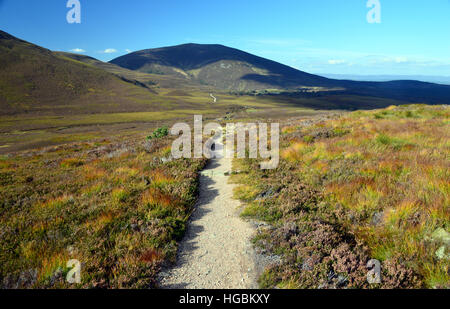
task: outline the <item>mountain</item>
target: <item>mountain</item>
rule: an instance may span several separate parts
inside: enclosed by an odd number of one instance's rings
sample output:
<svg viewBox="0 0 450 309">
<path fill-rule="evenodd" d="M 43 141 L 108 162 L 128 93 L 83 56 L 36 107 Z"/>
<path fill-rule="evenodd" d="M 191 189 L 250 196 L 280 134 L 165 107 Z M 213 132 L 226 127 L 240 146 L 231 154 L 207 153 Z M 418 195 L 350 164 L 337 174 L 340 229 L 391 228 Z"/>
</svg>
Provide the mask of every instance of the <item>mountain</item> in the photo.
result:
<svg viewBox="0 0 450 309">
<path fill-rule="evenodd" d="M 12 115 L 22 113 L 35 113 L 41 115 L 80 114 L 103 112 L 115 112 L 138 111 L 148 109 L 148 105 L 143 100 L 151 100 L 152 94 L 149 90 L 92 65 L 87 64 L 19 39 L 7 33 L 0 31 L 0 115 Z"/>
<path fill-rule="evenodd" d="M 327 86 L 333 83 L 326 78 L 306 73 L 282 64 L 235 49 L 220 45 L 185 44 L 176 46 L 138 51 L 115 59 L 109 62 L 128 69 L 148 73 L 153 73 L 167 75 L 174 75 L 222 89 L 243 91 L 252 90 L 260 90 L 273 88 L 280 89 L 286 89 L 301 86 Z"/>
<path fill-rule="evenodd" d="M 331 79 L 307 73 L 282 64 L 235 49 L 220 45 L 185 44 L 177 46 L 143 50 L 119 57 L 109 62 L 121 67 L 140 72 L 174 76 L 224 90 L 246 92 L 272 92 L 289 91 L 291 96 L 295 96 L 328 95 L 332 93 L 344 95 L 352 95 L 374 97 L 421 103 L 438 104 L 450 104 L 450 86 L 409 80 L 404 80 L 384 82 L 371 82 Z M 291 94 L 297 89 L 298 94 Z"/>
</svg>

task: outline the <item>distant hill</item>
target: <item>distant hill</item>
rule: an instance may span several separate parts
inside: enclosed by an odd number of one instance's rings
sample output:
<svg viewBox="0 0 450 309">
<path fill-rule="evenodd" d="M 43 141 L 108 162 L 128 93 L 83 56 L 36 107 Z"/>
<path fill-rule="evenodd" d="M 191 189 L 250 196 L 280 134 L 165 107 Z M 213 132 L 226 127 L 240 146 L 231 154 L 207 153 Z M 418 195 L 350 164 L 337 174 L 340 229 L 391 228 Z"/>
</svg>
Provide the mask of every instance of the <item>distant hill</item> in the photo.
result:
<svg viewBox="0 0 450 309">
<path fill-rule="evenodd" d="M 425 82 L 441 84 L 446 85 L 450 85 L 450 76 L 439 76 L 417 75 L 365 75 L 343 74 L 318 74 L 327 78 L 336 79 L 346 80 L 363 81 L 375 81 L 379 82 L 399 80 L 413 80 Z"/>
<path fill-rule="evenodd" d="M 148 108 L 148 104 L 142 103 L 142 100 L 150 100 L 152 95 L 149 90 L 126 81 L 102 69 L 73 59 L 19 39 L 0 30 L 0 115 L 26 113 L 36 113 L 40 115 L 67 114 L 81 114 L 101 112 L 115 112 L 138 111 Z"/>
<path fill-rule="evenodd" d="M 307 73 L 282 64 L 235 49 L 220 45 L 186 44 L 177 46 L 143 50 L 119 57 L 109 62 L 127 69 L 156 74 L 175 76 L 191 81 L 225 90 L 246 92 L 266 90 L 290 90 L 299 90 L 298 96 L 302 96 L 306 87 L 315 93 L 328 92 L 332 91 L 340 94 L 376 97 L 421 103 L 438 104 L 450 104 L 450 86 L 414 81 L 405 80 L 386 82 L 371 82 L 331 79 Z M 365 106 L 362 101 L 361 106 Z"/>
<path fill-rule="evenodd" d="M 111 63 L 132 70 L 136 70 L 141 72 L 168 75 L 173 75 L 196 81 L 201 84 L 207 84 L 222 89 L 242 91 L 253 90 L 261 90 L 270 88 L 283 89 L 294 88 L 301 85 L 308 86 L 326 86 L 331 84 L 328 79 L 300 71 L 285 65 L 232 48 L 221 45 L 184 44 L 176 46 L 138 51 L 112 60 Z"/>
</svg>

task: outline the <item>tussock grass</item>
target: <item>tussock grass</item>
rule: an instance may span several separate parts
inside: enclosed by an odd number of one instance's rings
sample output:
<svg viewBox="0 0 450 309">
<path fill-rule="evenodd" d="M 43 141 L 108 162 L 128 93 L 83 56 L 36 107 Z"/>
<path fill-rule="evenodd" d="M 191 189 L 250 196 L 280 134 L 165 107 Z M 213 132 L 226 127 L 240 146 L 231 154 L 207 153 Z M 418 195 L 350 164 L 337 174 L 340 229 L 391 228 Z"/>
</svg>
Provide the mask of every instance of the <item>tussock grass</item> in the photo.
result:
<svg viewBox="0 0 450 309">
<path fill-rule="evenodd" d="M 166 149 L 172 143 L 169 137 L 154 141 L 156 150 L 149 153 L 142 147 L 144 139 L 113 139 L 100 142 L 90 142 L 61 146 L 43 151 L 1 158 L 0 163 L 0 236 L 0 287 L 40 288 L 156 288 L 156 276 L 163 262 L 175 260 L 177 243 L 184 234 L 186 222 L 189 217 L 196 198 L 197 186 L 197 173 L 204 165 L 206 161 L 182 159 L 164 164 L 160 163 L 161 149 Z M 82 264 L 81 285 L 69 285 L 64 278 L 68 271 L 65 264 L 72 259 L 78 259 Z"/>
<path fill-rule="evenodd" d="M 448 244 L 433 238 L 433 233 L 440 228 L 450 232 L 450 205 L 449 201 L 450 183 L 450 145 L 449 108 L 440 106 L 411 105 L 364 112 L 358 111 L 333 120 L 323 121 L 306 127 L 291 123 L 284 131 L 281 154 L 283 159 L 278 170 L 264 176 L 252 172 L 254 167 L 250 161 L 241 162 L 259 183 L 240 180 L 242 184 L 236 192 L 251 192 L 261 187 L 261 182 L 272 186 L 286 178 L 295 183 L 317 190 L 320 197 L 316 202 L 316 208 L 302 206 L 301 191 L 292 189 L 290 182 L 283 185 L 288 193 L 261 203 L 255 203 L 252 196 L 237 194 L 239 198 L 250 203 L 244 213 L 259 219 L 263 218 L 262 213 L 274 208 L 283 210 L 291 204 L 296 210 L 274 222 L 281 231 L 286 222 L 310 221 L 317 217 L 331 223 L 354 236 L 357 242 L 368 248 L 365 257 L 379 259 L 383 264 L 384 270 L 392 275 L 386 275 L 385 287 L 449 287 L 448 259 L 438 257 L 437 250 L 444 246 L 444 254 L 450 250 Z M 309 286 L 305 274 L 298 274 L 297 286 Z M 400 273 L 412 272 L 409 283 L 398 281 Z M 292 286 L 292 280 L 282 277 L 277 281 L 280 286 Z M 275 247 L 282 246 L 283 242 L 277 244 L 275 240 Z M 302 256 L 299 250 L 296 255 Z M 298 126 L 298 131 L 292 130 Z M 272 240 L 277 238 L 272 234 Z"/>
</svg>

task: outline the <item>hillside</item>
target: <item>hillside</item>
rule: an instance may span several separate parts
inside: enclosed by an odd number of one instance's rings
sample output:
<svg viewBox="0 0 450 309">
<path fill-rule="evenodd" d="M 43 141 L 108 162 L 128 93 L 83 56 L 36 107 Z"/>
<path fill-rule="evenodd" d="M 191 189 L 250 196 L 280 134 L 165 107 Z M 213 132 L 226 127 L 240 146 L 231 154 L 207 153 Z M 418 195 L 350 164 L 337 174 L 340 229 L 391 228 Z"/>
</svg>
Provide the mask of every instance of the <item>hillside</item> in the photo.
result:
<svg viewBox="0 0 450 309">
<path fill-rule="evenodd" d="M 138 111 L 143 110 L 148 106 L 145 100 L 151 101 L 152 94 L 146 89 L 125 81 L 101 69 L 83 63 L 53 52 L 49 50 L 16 38 L 4 32 L 0 32 L 0 115 L 12 115 L 20 113 L 32 113 L 41 115 L 80 114 L 102 112 L 115 112 Z"/>
<path fill-rule="evenodd" d="M 280 164 L 276 170 L 263 171 L 259 168 L 260 159 L 237 159 L 233 167 L 239 172 L 232 176 L 233 181 L 241 185 L 235 189 L 235 196 L 247 204 L 241 214 L 244 218 L 265 222 L 269 227 L 261 225 L 254 238 L 254 243 L 261 251 L 282 256 L 282 263 L 267 269 L 260 281 L 263 288 L 351 289 L 358 288 L 449 288 L 448 256 L 449 238 L 449 163 L 448 159 L 449 131 L 448 120 L 450 115 L 448 106 L 409 105 L 370 111 L 359 111 L 327 119 L 322 117 L 311 120 L 296 119 L 282 123 Z M 370 286 L 367 281 L 367 262 L 373 258 L 381 262 L 382 283 Z"/>
<path fill-rule="evenodd" d="M 235 49 L 220 45 L 185 44 L 176 46 L 138 51 L 112 60 L 111 63 L 118 65 L 125 68 L 142 72 L 177 76 L 196 81 L 201 84 L 206 84 L 223 89 L 236 90 L 254 90 L 272 88 L 278 88 L 282 89 L 296 87 L 301 84 L 305 86 L 326 86 L 331 83 L 328 79 L 296 70 L 288 66 Z"/>
<path fill-rule="evenodd" d="M 95 58 L 88 56 L 79 54 L 63 52 L 54 52 L 55 54 L 69 58 L 95 67 L 104 70 L 117 76 L 127 81 L 137 84 L 142 83 L 144 87 L 151 89 L 156 92 L 158 92 L 158 88 L 168 89 L 177 88 L 193 88 L 197 89 L 202 88 L 196 83 L 185 79 L 181 77 L 171 75 L 151 74 L 127 69 L 111 63 L 101 61 Z"/>
<path fill-rule="evenodd" d="M 113 59 L 110 63 L 132 70 L 141 72 L 180 77 L 197 83 L 231 91 L 248 92 L 266 90 L 270 92 L 282 90 L 298 90 L 297 96 L 304 97 L 305 91 L 327 95 L 332 91 L 342 95 L 356 95 L 401 100 L 407 102 L 423 102 L 431 104 L 450 104 L 450 86 L 414 81 L 370 82 L 330 79 L 301 71 L 285 65 L 232 48 L 220 45 L 185 44 L 176 46 L 139 51 Z M 364 108 L 363 101 L 360 106 Z"/>
</svg>

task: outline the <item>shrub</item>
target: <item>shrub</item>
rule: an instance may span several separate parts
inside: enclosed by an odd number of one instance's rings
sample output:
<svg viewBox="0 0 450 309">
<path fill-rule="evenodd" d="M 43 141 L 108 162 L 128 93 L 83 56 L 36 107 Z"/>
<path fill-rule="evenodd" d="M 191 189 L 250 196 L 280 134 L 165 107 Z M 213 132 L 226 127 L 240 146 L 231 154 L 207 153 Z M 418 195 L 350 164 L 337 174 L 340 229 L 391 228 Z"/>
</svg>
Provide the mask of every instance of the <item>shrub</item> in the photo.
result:
<svg viewBox="0 0 450 309">
<path fill-rule="evenodd" d="M 151 135 L 147 137 L 147 140 L 162 138 L 168 135 L 169 134 L 169 130 L 167 126 L 163 126 L 155 130 Z"/>
</svg>

